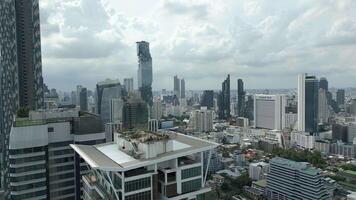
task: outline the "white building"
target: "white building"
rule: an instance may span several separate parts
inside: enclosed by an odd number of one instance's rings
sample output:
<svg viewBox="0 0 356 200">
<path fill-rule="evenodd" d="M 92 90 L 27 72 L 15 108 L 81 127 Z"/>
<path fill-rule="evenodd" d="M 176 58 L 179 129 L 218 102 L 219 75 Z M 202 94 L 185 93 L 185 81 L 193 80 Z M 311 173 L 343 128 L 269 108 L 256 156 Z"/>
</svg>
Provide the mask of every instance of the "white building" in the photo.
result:
<svg viewBox="0 0 356 200">
<path fill-rule="evenodd" d="M 298 115 L 295 113 L 286 113 L 285 116 L 285 126 L 286 128 L 295 129 L 295 128 L 297 125 Z"/>
<path fill-rule="evenodd" d="M 153 102 L 151 113 L 151 118 L 154 119 L 160 120 L 161 119 L 163 114 L 162 107 L 162 103 L 160 99 L 154 99 Z"/>
<path fill-rule="evenodd" d="M 83 190 L 83 200 L 100 199 L 104 199 L 131 200 L 135 199 L 146 200 L 170 200 L 193 199 L 205 199 L 206 194 L 211 191 L 210 187 L 206 186 L 207 173 L 211 156 L 211 151 L 217 147 L 217 144 L 189 136 L 173 132 L 163 132 L 155 134 L 141 131 L 136 132 L 128 132 L 115 135 L 115 142 L 92 146 L 88 145 L 71 145 L 74 150 L 83 158 L 92 169 L 90 174 L 82 177 L 84 185 Z M 209 152 L 205 166 L 204 161 L 204 152 Z"/>
<path fill-rule="evenodd" d="M 116 122 L 120 122 L 122 121 L 124 101 L 120 98 L 115 98 L 110 100 L 110 122 L 112 123 Z"/>
<path fill-rule="evenodd" d="M 252 180 L 253 181 L 258 181 L 266 178 L 269 168 L 269 164 L 264 162 L 259 162 L 257 163 L 250 163 L 249 168 L 249 176 Z"/>
<path fill-rule="evenodd" d="M 301 148 L 308 149 L 314 149 L 315 140 L 315 136 L 309 134 L 309 133 L 297 131 L 293 131 L 291 134 L 291 145 L 294 145 Z"/>
<path fill-rule="evenodd" d="M 347 141 L 351 143 L 353 143 L 353 142 L 356 137 L 356 122 L 351 122 L 350 124 L 349 122 L 348 129 L 348 139 Z"/>
<path fill-rule="evenodd" d="M 327 100 L 326 91 L 324 89 L 320 88 L 319 91 L 318 114 L 319 122 L 323 123 L 327 123 L 329 118 L 329 106 Z"/>
<path fill-rule="evenodd" d="M 195 131 L 205 132 L 209 132 L 213 130 L 213 113 L 211 110 L 207 110 L 207 109 L 203 107 L 202 109 L 193 111 L 192 115 L 192 119 L 193 127 Z"/>
<path fill-rule="evenodd" d="M 124 87 L 126 91 L 126 92 L 130 93 L 133 92 L 134 88 L 134 82 L 133 78 L 125 78 L 124 81 Z"/>
<path fill-rule="evenodd" d="M 254 98 L 254 115 L 255 125 L 254 123 L 255 128 L 277 129 L 281 130 L 285 128 L 285 115 L 286 99 L 284 95 L 255 95 Z"/>
</svg>

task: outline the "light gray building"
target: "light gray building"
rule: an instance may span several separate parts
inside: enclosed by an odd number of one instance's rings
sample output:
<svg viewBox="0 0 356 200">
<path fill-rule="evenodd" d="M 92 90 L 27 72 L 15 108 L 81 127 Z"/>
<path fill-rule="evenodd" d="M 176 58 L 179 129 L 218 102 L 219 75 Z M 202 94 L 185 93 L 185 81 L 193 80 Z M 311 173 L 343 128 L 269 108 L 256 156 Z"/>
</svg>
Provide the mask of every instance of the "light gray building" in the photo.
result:
<svg viewBox="0 0 356 200">
<path fill-rule="evenodd" d="M 267 176 L 267 180 L 266 193 L 268 199 L 294 199 L 313 200 L 317 199 L 322 200 L 331 200 L 332 198 L 329 193 L 323 181 L 321 174 L 321 170 L 311 167 L 310 164 L 302 162 L 298 162 L 278 157 L 274 157 L 276 158 L 271 159 L 269 165 L 269 172 Z"/>
<path fill-rule="evenodd" d="M 210 187 L 206 185 L 206 181 L 209 164 L 204 165 L 204 152 L 208 152 L 208 161 L 211 157 L 211 151 L 218 146 L 217 144 L 189 136 L 174 132 L 166 132 L 152 133 L 141 131 L 135 132 L 124 132 L 116 134 L 114 142 L 100 145 L 88 146 L 90 145 L 71 145 L 74 150 L 88 163 L 92 170 L 89 174 L 82 177 L 84 184 L 84 200 L 114 199 L 121 200 L 170 200 L 193 199 L 205 199 L 207 193 L 211 191 Z"/>
<path fill-rule="evenodd" d="M 180 90 L 180 98 L 184 99 L 186 95 L 185 94 L 186 90 L 185 92 L 185 80 L 183 79 L 181 79 Z"/>
<path fill-rule="evenodd" d="M 88 93 L 87 88 L 83 87 L 82 87 L 79 94 L 79 99 L 80 103 L 79 101 L 80 109 L 82 111 L 88 111 Z"/>
<path fill-rule="evenodd" d="M 125 78 L 124 81 L 124 87 L 127 93 L 130 93 L 134 91 L 134 82 L 133 78 Z"/>
<path fill-rule="evenodd" d="M 80 115 L 76 109 L 69 110 L 58 110 L 31 112 L 29 118 L 17 118 L 11 130 L 9 144 L 9 155 L 10 199 L 49 199 L 53 200 L 58 199 L 80 199 L 81 193 L 80 187 L 81 183 L 80 178 L 76 179 L 76 175 L 83 175 L 88 173 L 88 169 L 86 165 L 70 147 L 69 144 L 97 144 L 105 142 L 105 133 L 102 128 L 102 123 L 99 116 L 87 113 Z"/>
<path fill-rule="evenodd" d="M 284 95 L 265 95 L 259 94 L 254 96 L 254 118 L 255 122 L 254 126 L 257 128 L 275 129 L 280 130 L 284 129 L 285 127 L 285 120 L 286 116 L 285 111 L 286 103 L 286 99 Z"/>
</svg>

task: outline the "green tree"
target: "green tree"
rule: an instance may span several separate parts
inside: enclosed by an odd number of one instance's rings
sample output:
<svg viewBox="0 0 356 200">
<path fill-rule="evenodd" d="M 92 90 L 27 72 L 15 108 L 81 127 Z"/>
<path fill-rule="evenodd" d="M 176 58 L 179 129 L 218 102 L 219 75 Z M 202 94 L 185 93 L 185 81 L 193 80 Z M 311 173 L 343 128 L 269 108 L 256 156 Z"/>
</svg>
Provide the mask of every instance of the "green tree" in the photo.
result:
<svg viewBox="0 0 356 200">
<path fill-rule="evenodd" d="M 22 107 L 18 109 L 17 113 L 17 117 L 23 118 L 28 117 L 29 117 L 29 109 L 26 107 Z"/>
</svg>

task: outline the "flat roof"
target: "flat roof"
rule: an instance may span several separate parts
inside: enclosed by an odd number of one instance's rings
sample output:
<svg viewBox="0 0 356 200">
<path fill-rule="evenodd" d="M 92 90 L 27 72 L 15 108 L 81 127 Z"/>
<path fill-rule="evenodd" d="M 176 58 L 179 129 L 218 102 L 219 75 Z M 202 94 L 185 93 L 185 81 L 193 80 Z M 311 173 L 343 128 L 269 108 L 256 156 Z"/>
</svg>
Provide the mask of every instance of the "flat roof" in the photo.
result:
<svg viewBox="0 0 356 200">
<path fill-rule="evenodd" d="M 117 144 L 112 142 L 96 145 L 87 145 L 71 144 L 71 146 L 92 168 L 96 169 L 100 169 L 106 171 L 125 171 L 137 168 L 151 164 L 157 163 L 176 158 L 204 151 L 210 150 L 216 148 L 219 144 L 198 138 L 174 132 L 167 133 L 172 136 L 173 144 L 173 150 L 165 153 L 160 154 L 156 157 L 147 159 L 136 159 L 129 155 L 125 152 L 120 150 Z"/>
</svg>

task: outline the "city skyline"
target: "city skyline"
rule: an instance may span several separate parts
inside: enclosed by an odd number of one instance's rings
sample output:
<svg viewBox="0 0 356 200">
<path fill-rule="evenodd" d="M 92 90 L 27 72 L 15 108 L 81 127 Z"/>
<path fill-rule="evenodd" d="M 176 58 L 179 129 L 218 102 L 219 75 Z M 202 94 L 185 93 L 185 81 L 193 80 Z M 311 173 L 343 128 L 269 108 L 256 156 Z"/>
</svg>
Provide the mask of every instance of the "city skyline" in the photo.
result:
<svg viewBox="0 0 356 200">
<path fill-rule="evenodd" d="M 277 2 L 269 3 L 262 1 L 244 1 L 237 3 L 231 1 L 198 2 L 193 4 L 186 1 L 165 1 L 120 3 L 115 1 L 102 2 L 93 0 L 57 2 L 40 0 L 44 82 L 51 88 L 68 91 L 75 85 L 80 84 L 93 89 L 96 82 L 109 78 L 122 80 L 126 77 L 135 77 L 137 66 L 137 59 L 135 53 L 135 41 L 150 41 L 153 60 L 153 90 L 172 89 L 171 77 L 176 74 L 181 77 L 185 77 L 188 89 L 217 89 L 221 79 L 229 73 L 233 79 L 241 78 L 245 80 L 247 88 L 280 88 L 281 82 L 285 88 L 296 88 L 297 84 L 296 74 L 309 73 L 320 77 L 327 76 L 331 87 L 349 87 L 355 85 L 356 81 L 352 78 L 356 71 L 354 55 L 356 38 L 353 33 L 356 29 L 355 14 L 351 12 L 356 6 L 355 2 L 341 1 L 324 3 L 320 1 Z M 234 83 L 231 89 L 236 89 Z"/>
</svg>

